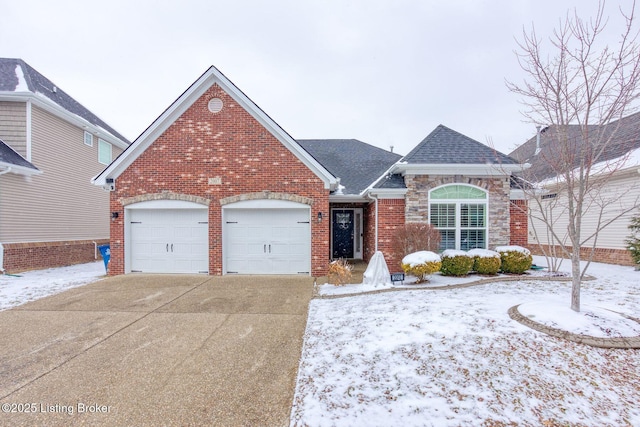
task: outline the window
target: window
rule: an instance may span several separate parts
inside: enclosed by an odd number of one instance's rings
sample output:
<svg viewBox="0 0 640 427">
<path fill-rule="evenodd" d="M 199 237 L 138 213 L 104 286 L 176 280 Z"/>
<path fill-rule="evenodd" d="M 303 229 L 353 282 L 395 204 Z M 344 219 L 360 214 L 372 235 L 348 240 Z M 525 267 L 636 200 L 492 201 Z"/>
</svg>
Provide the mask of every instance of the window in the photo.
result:
<svg viewBox="0 0 640 427">
<path fill-rule="evenodd" d="M 98 161 L 102 164 L 107 165 L 111 163 L 112 159 L 112 145 L 109 143 L 98 138 L 99 145 L 98 143 Z"/>
<path fill-rule="evenodd" d="M 467 250 L 477 248 L 487 248 L 487 192 L 477 187 L 462 185 L 447 185 L 431 190 L 429 197 L 429 209 L 430 223 L 441 232 L 441 249 L 456 249 Z"/>
<path fill-rule="evenodd" d="M 93 136 L 90 132 L 86 131 L 84 131 L 84 144 L 91 147 L 93 146 Z"/>
</svg>

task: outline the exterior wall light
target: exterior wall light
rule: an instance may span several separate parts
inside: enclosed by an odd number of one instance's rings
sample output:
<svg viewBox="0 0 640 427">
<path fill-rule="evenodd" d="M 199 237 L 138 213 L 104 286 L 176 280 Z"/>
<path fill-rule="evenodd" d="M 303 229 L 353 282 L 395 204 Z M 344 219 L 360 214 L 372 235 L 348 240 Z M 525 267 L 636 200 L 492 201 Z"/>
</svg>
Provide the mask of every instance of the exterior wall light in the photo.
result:
<svg viewBox="0 0 640 427">
<path fill-rule="evenodd" d="M 317 217 L 317 221 L 319 222 L 323 221 L 322 220 L 323 215 L 322 212 L 318 212 Z"/>
</svg>

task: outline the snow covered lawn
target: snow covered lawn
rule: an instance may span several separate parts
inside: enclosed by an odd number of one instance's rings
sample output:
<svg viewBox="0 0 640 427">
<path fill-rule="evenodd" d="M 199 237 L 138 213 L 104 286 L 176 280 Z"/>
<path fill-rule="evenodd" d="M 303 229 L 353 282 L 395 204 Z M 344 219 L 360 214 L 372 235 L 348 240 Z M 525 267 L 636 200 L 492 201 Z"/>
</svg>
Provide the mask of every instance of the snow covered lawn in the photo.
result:
<svg viewBox="0 0 640 427">
<path fill-rule="evenodd" d="M 104 263 L 101 261 L 64 267 L 20 273 L 16 276 L 0 274 L 0 310 L 4 310 L 9 308 L 72 288 L 84 285 L 95 281 L 105 275 Z"/>
<path fill-rule="evenodd" d="M 362 295 L 333 299 L 316 299 L 311 302 L 291 421 L 292 426 L 563 426 L 640 426 L 640 350 L 610 350 L 594 348 L 554 338 L 528 328 L 510 319 L 506 310 L 521 303 L 522 313 L 540 322 L 579 333 L 587 332 L 596 336 L 640 336 L 640 326 L 608 310 L 640 317 L 640 273 L 628 268 L 595 263 L 588 272 L 598 279 L 584 283 L 582 294 L 583 314 L 575 315 L 570 309 L 570 282 L 525 280 L 491 283 L 472 287 L 439 290 L 423 289 Z"/>
</svg>

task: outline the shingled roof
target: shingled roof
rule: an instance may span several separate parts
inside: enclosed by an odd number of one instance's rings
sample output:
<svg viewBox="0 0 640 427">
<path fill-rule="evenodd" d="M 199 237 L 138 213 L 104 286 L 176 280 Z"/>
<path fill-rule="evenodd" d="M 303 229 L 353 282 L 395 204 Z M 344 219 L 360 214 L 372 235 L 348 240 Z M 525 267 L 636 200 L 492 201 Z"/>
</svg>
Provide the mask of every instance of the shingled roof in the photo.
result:
<svg viewBox="0 0 640 427">
<path fill-rule="evenodd" d="M 410 152 L 401 161 L 410 164 L 465 164 L 518 165 L 516 160 L 493 149 L 477 141 L 451 129 L 443 125 L 439 125 Z"/>
<path fill-rule="evenodd" d="M 46 97 L 65 110 L 84 119 L 93 125 L 98 126 L 125 143 L 130 144 L 127 139 L 106 123 L 37 71 L 21 59 L 5 58 L 0 58 L 0 92 L 29 92 Z"/>
<path fill-rule="evenodd" d="M 567 125 L 563 127 L 556 125 L 551 125 L 541 130 L 539 145 L 536 135 L 514 150 L 510 155 L 522 163 L 528 163 L 532 166 L 526 171 L 526 176 L 529 181 L 539 182 L 551 178 L 561 173 L 563 169 L 573 169 L 580 164 L 580 153 L 585 143 L 581 126 L 577 125 Z M 604 126 L 589 125 L 589 133 L 604 142 L 610 137 L 612 132 L 615 132 L 614 137 L 596 161 L 596 163 L 620 158 L 628 152 L 635 149 L 640 148 L 640 113 L 636 113 Z M 563 135 L 562 139 L 567 142 L 559 145 L 559 135 Z M 563 152 L 567 146 L 571 148 L 570 155 Z M 563 159 L 563 163 L 555 162 L 559 158 Z"/>
<path fill-rule="evenodd" d="M 400 155 L 384 150 L 355 139 L 305 139 L 297 141 L 302 147 L 332 174 L 341 179 L 340 184 L 346 188 L 341 191 L 345 194 L 356 195 L 362 192 L 379 178 L 395 163 L 400 159 Z"/>
<path fill-rule="evenodd" d="M 16 167 L 21 170 L 26 174 L 36 174 L 41 172 L 38 168 L 24 158 L 19 154 L 12 148 L 0 140 L 0 167 L 7 168 L 11 167 L 12 168 Z"/>
</svg>

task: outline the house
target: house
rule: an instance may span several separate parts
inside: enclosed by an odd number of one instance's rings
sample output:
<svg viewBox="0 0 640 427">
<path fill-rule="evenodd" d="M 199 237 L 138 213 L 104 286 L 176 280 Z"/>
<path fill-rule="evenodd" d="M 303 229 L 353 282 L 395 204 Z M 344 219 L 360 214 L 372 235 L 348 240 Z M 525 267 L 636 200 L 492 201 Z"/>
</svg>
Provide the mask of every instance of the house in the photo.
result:
<svg viewBox="0 0 640 427">
<path fill-rule="evenodd" d="M 96 259 L 96 246 L 109 240 L 108 193 L 92 185 L 90 180 L 115 158 L 129 143 L 125 138 L 76 101 L 68 94 L 21 59 L 0 58 L 0 271 L 14 272 L 90 261 Z"/>
<path fill-rule="evenodd" d="M 388 264 L 396 269 L 400 260 L 393 259 L 392 242 L 395 231 L 407 221 L 429 221 L 442 231 L 445 248 L 491 247 L 510 243 L 510 174 L 521 169 L 516 161 L 480 143 L 440 125 L 405 157 L 353 139 L 319 140 L 295 140 L 215 67 L 211 67 L 201 76 L 113 162 L 93 179 L 95 185 L 111 189 L 111 274 L 149 272 L 229 274 L 286 274 L 325 275 L 330 259 L 341 257 L 369 260 L 377 249 L 384 253 Z"/>
<path fill-rule="evenodd" d="M 640 202 L 639 150 L 640 146 L 640 112 L 602 126 L 590 125 L 589 132 L 593 135 L 605 135 L 600 141 L 606 141 L 606 149 L 598 155 L 592 168 L 591 180 L 599 186 L 586 200 L 587 205 L 582 219 L 581 234 L 585 241 L 581 249 L 582 257 L 587 258 L 594 247 L 593 261 L 625 265 L 634 265 L 624 240 L 630 235 L 628 227 L 632 216 L 637 215 Z M 544 222 L 539 219 L 541 212 L 548 216 L 548 222 L 553 224 L 553 231 L 564 244 L 570 245 L 568 238 L 568 219 L 566 190 L 562 184 L 561 167 L 576 168 L 583 157 L 582 152 L 587 148 L 579 125 L 552 125 L 542 129 L 533 137 L 513 151 L 510 156 L 531 166 L 520 175 L 527 181 L 544 190 L 539 195 L 537 201 L 530 200 L 528 205 L 532 215 L 527 236 L 527 246 L 535 253 L 560 253 L 558 243 L 546 230 Z M 594 241 L 593 235 L 596 230 L 610 221 Z M 558 140 L 569 141 L 562 145 Z M 530 193 L 520 198 L 532 197 Z"/>
</svg>

